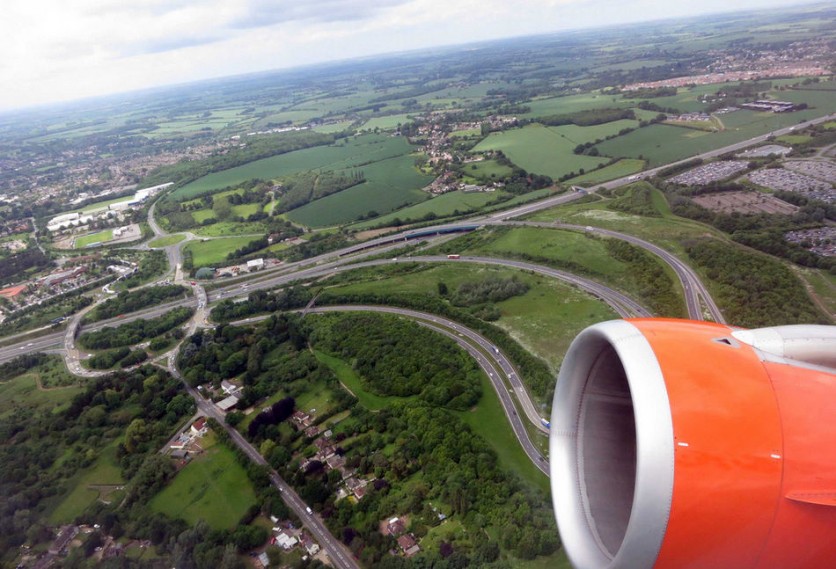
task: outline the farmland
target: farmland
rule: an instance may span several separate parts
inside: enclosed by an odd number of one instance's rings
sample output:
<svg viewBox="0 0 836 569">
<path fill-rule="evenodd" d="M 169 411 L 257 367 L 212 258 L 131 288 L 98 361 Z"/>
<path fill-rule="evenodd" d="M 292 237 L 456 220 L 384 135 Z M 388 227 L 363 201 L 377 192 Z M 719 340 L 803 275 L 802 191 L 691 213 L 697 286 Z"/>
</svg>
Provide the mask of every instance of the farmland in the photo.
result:
<svg viewBox="0 0 836 569">
<path fill-rule="evenodd" d="M 366 182 L 315 201 L 288 213 L 288 217 L 291 221 L 312 227 L 320 227 L 347 223 L 371 212 L 387 213 L 401 206 L 426 200 L 429 196 L 419 189 L 430 182 L 432 178 L 420 174 L 415 170 L 412 159 L 407 155 L 373 163 L 362 167 L 366 177 Z"/>
<path fill-rule="evenodd" d="M 403 138 L 378 135 L 364 135 L 342 141 L 334 145 L 309 148 L 258 160 L 247 164 L 205 176 L 175 191 L 171 196 L 177 200 L 189 199 L 214 190 L 235 185 L 250 179 L 274 179 L 306 171 L 323 169 L 336 170 L 359 168 L 366 169 L 368 164 L 391 158 L 403 157 L 414 150 Z"/>
<path fill-rule="evenodd" d="M 606 163 L 607 158 L 575 155 L 572 151 L 579 142 L 574 142 L 554 127 L 545 127 L 536 123 L 523 128 L 491 134 L 476 146 L 473 151 L 501 150 L 513 163 L 530 172 L 549 176 L 556 179 L 572 172 L 578 172 L 582 169 L 592 170 Z"/>
<path fill-rule="evenodd" d="M 350 226 L 351 229 L 364 229 L 375 226 L 391 224 L 397 220 L 405 221 L 410 220 L 415 221 L 423 219 L 428 215 L 434 215 L 440 217 L 452 215 L 457 211 L 461 213 L 480 209 L 489 202 L 501 196 L 503 192 L 472 192 L 468 193 L 459 190 L 449 192 L 414 205 L 396 211 L 387 215 L 382 216 Z"/>
</svg>

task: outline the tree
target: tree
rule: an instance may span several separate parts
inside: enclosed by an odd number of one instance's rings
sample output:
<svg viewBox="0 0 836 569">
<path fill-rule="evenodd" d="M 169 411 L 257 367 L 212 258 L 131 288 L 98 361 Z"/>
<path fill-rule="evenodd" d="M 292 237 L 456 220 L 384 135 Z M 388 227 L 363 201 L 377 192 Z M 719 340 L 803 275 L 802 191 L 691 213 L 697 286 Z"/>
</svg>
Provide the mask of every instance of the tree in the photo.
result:
<svg viewBox="0 0 836 569">
<path fill-rule="evenodd" d="M 133 419 L 126 431 L 124 447 L 128 453 L 135 453 L 140 445 L 146 441 L 148 436 L 148 431 L 146 423 L 143 419 Z"/>
<path fill-rule="evenodd" d="M 212 209 L 216 217 L 219 221 L 224 221 L 231 218 L 233 214 L 232 206 L 230 204 L 227 198 L 216 198 L 214 202 Z"/>
</svg>

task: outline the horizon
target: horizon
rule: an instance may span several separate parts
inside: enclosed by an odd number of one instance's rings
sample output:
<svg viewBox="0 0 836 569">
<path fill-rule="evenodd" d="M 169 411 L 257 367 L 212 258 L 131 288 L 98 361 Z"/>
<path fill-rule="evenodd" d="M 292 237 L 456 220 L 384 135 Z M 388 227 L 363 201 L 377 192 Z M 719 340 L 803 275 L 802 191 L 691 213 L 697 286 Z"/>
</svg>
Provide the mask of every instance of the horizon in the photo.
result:
<svg viewBox="0 0 836 569">
<path fill-rule="evenodd" d="M 14 20 L 25 13 L 22 0 L 13 0 L 9 18 L 0 27 L 15 48 L 0 56 L 0 74 L 6 89 L 0 93 L 0 113 L 5 115 L 42 110 L 104 98 L 183 87 L 204 82 L 282 73 L 391 57 L 415 55 L 436 49 L 451 50 L 476 44 L 599 29 L 614 29 L 643 24 L 828 4 L 820 1 L 749 0 L 724 10 L 718 0 L 705 1 L 698 6 L 670 6 L 654 0 L 634 0 L 614 7 L 612 0 L 528 0 L 529 13 L 513 12 L 528 25 L 510 28 L 502 15 L 509 12 L 498 0 L 491 0 L 475 8 L 486 25 L 462 24 L 455 18 L 469 8 L 457 5 L 440 21 L 405 17 L 418 5 L 436 5 L 439 0 L 388 0 L 374 5 L 364 0 L 320 0 L 323 5 L 343 8 L 329 14 L 315 12 L 318 6 L 302 8 L 282 19 L 275 9 L 269 9 L 259 0 L 240 0 L 223 23 L 208 24 L 199 34 L 174 40 L 164 36 L 174 18 L 181 27 L 187 10 L 197 10 L 189 0 L 179 2 L 169 10 L 161 0 L 144 0 L 143 6 L 136 9 L 117 6 L 114 0 L 81 0 L 80 19 L 97 19 L 105 29 L 84 29 L 79 33 L 92 36 L 87 41 L 66 31 L 73 26 L 59 22 L 62 32 L 54 36 L 25 32 Z M 251 44 L 302 22 L 315 32 L 304 38 L 288 36 L 290 46 L 274 58 L 274 43 L 262 43 L 261 49 L 254 49 Z M 134 33 L 133 37 L 116 38 L 126 13 L 164 28 L 147 35 Z M 445 31 L 448 27 L 458 31 L 454 41 Z M 496 28 L 510 33 L 493 35 Z M 142 24 L 128 26 L 136 32 Z M 390 22 L 397 24 L 380 32 Z M 230 37 L 220 37 L 225 28 Z M 53 13 L 44 20 L 55 20 Z M 486 21 L 483 13 L 492 12 Z M 459 4 L 477 4 L 468 0 Z"/>
</svg>

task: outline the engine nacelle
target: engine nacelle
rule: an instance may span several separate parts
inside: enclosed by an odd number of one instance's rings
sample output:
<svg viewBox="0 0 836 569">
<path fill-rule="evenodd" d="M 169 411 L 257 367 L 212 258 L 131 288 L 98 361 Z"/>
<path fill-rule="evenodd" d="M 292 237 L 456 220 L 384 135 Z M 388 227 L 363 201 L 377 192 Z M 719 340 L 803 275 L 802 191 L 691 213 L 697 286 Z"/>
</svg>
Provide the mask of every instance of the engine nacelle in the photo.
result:
<svg viewBox="0 0 836 569">
<path fill-rule="evenodd" d="M 550 441 L 552 494 L 559 530 L 571 562 L 579 569 L 705 568 L 718 569 L 822 569 L 836 567 L 836 326 L 791 326 L 746 331 L 712 323 L 664 319 L 639 319 L 599 323 L 583 331 L 572 343 L 559 373 L 552 412 Z"/>
</svg>

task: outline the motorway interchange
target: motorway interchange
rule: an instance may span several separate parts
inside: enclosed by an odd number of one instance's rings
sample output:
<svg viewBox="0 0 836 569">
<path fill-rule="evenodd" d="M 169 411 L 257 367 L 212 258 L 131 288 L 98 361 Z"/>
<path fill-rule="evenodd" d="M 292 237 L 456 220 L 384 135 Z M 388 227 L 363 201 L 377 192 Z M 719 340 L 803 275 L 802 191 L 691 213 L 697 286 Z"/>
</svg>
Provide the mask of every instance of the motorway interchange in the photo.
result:
<svg viewBox="0 0 836 569">
<path fill-rule="evenodd" d="M 590 280 L 562 271 L 525 262 L 485 257 L 461 257 L 454 260 L 438 256 L 416 256 L 399 259 L 380 259 L 363 261 L 363 257 L 376 256 L 411 244 L 410 237 L 420 232 L 406 231 L 298 262 L 285 264 L 207 293 L 200 284 L 194 283 L 195 297 L 139 311 L 125 318 L 102 321 L 88 329 L 96 329 L 140 318 L 152 318 L 180 305 L 195 304 L 198 310 L 187 326 L 190 334 L 200 327 L 207 327 L 209 304 L 223 298 L 244 298 L 253 290 L 268 289 L 362 267 L 404 262 L 409 263 L 463 262 L 507 266 L 540 274 L 565 281 L 601 299 L 622 317 L 651 316 L 650 311 L 624 294 Z M 491 380 L 498 394 L 507 419 L 525 452 L 541 472 L 549 474 L 547 461 L 530 437 L 542 436 L 546 430 L 539 414 L 517 372 L 508 358 L 484 337 L 456 322 L 431 314 L 397 308 L 376 306 L 336 306 L 332 307 L 309 307 L 308 312 L 361 310 L 394 313 L 409 318 L 454 340 L 472 356 Z M 507 210 L 480 216 L 461 222 L 420 229 L 421 238 L 432 241 L 466 226 L 513 224 L 593 232 L 612 238 L 623 239 L 656 255 L 674 270 L 683 288 L 689 318 L 697 320 L 709 319 L 724 323 L 723 315 L 694 271 L 678 258 L 657 246 L 632 236 L 612 231 L 554 223 L 537 223 L 512 220 L 531 213 L 582 197 L 581 192 L 570 192 Z M 25 353 L 42 351 L 63 353 L 71 372 L 83 375 L 96 375 L 104 372 L 90 372 L 80 365 L 80 355 L 74 344 L 84 311 L 71 318 L 66 331 L 31 337 L 21 334 L 21 340 L 9 339 L 5 347 L 0 347 L 0 363 Z M 272 472 L 271 479 L 289 506 L 303 521 L 337 567 L 349 569 L 359 567 L 346 548 L 332 536 L 325 526 L 277 473 Z M 165 248 L 170 265 L 169 273 L 159 280 L 174 277 L 174 282 L 183 283 L 180 248 L 185 241 Z M 196 401 L 199 411 L 225 425 L 221 411 L 186 384 L 187 391 Z M 233 441 L 255 462 L 265 464 L 264 459 L 236 430 L 227 427 Z M 765 140 L 769 134 L 701 155 L 705 158 L 741 149 Z M 156 364 L 181 377 L 175 365 L 177 347 L 154 360 Z M 635 181 L 635 175 L 602 184 L 593 189 L 618 187 Z M 157 237 L 167 235 L 155 221 L 153 204 L 149 211 L 149 224 Z M 829 117 L 808 121 L 813 124 Z M 531 430 L 524 424 L 522 417 L 526 418 Z M 771 135 L 786 134 L 783 129 Z M 643 175 L 657 174 L 657 169 Z"/>
</svg>

